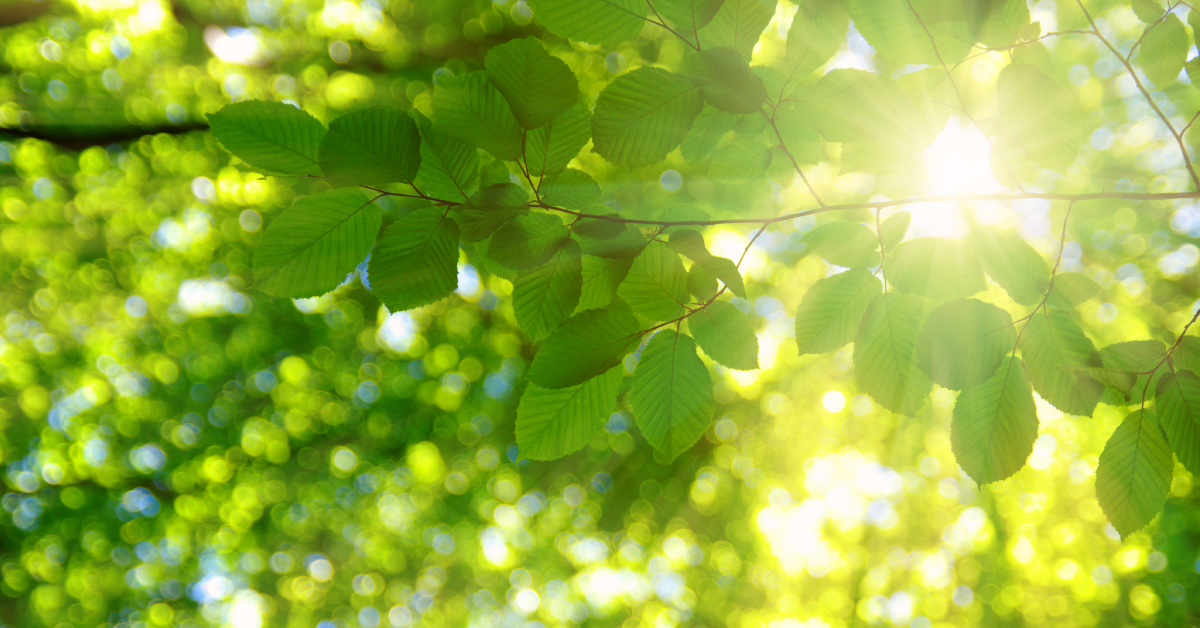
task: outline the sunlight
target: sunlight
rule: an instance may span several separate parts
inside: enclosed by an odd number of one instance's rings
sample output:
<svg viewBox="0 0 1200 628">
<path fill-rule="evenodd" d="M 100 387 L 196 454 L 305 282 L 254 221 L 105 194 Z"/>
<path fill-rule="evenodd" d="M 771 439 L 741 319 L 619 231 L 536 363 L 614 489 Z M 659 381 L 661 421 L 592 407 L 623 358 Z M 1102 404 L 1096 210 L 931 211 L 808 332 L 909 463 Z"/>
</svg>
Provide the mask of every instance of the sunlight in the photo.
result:
<svg viewBox="0 0 1200 628">
<path fill-rule="evenodd" d="M 920 193 L 927 196 L 942 196 L 995 193 L 1005 191 L 993 176 L 990 161 L 991 144 L 979 129 L 968 121 L 952 117 L 944 129 L 921 156 L 928 175 Z M 966 227 L 958 203 L 926 203 L 909 206 L 913 216 L 910 237 L 963 237 Z"/>
</svg>

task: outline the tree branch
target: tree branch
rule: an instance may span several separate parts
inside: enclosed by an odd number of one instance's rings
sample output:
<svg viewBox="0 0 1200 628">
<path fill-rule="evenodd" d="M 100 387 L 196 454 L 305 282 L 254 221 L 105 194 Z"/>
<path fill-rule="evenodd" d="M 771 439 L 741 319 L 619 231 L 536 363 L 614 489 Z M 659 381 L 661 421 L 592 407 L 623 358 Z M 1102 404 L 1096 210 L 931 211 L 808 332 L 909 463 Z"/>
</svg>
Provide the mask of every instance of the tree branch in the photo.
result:
<svg viewBox="0 0 1200 628">
<path fill-rule="evenodd" d="M 1039 200 L 1054 200 L 1072 202 L 1095 200 L 1123 200 L 1164 201 L 1188 199 L 1200 199 L 1200 192 L 1160 193 L 1134 193 L 1106 192 L 1071 194 L 1026 192 L 1020 193 L 977 194 L 914 197 L 903 199 L 832 205 L 786 214 L 771 218 L 745 218 L 702 220 L 670 221 L 624 218 L 619 216 L 590 214 L 537 202 L 531 202 L 531 206 L 570 214 L 583 218 L 591 218 L 626 224 L 637 224 L 655 226 L 712 226 L 736 224 L 751 224 L 768 225 L 801 217 L 834 211 L 868 209 L 879 209 L 925 203 L 998 201 Z M 426 197 L 427 200 L 442 201 Z"/>
<path fill-rule="evenodd" d="M 198 123 L 184 124 L 167 124 L 151 127 L 120 127 L 103 129 L 93 133 L 79 132 L 77 127 L 62 125 L 40 127 L 28 130 L 0 127 L 0 140 L 5 140 L 7 135 L 17 139 L 35 139 L 51 143 L 68 150 L 80 151 L 90 147 L 135 141 L 145 136 L 161 134 L 180 135 L 208 129 L 207 123 Z"/>
<path fill-rule="evenodd" d="M 1166 115 L 1155 101 L 1148 89 L 1144 86 L 1131 63 L 1126 57 L 1122 56 L 1112 43 L 1101 33 L 1090 13 L 1083 4 L 1082 0 L 1076 0 L 1084 15 L 1091 25 L 1097 37 L 1122 63 L 1149 104 L 1169 130 L 1178 144 L 1186 165 L 1196 189 L 1200 191 L 1200 179 L 1193 165 L 1183 140 L 1182 133 L 1176 130 Z"/>
</svg>

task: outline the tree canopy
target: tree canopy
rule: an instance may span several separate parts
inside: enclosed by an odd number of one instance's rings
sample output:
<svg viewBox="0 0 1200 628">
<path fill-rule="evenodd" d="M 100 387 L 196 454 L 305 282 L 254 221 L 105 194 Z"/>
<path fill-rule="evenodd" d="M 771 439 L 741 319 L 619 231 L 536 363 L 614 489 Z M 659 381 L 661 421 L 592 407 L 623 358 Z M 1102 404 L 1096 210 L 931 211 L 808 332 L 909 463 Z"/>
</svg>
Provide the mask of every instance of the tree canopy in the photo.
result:
<svg viewBox="0 0 1200 628">
<path fill-rule="evenodd" d="M 1181 625 L 1200 611 L 1193 473 L 1200 471 L 1199 178 L 1195 165 L 1199 12 L 1185 3 L 992 0 L 563 0 L 79 2 L 16 4 L 0 27 L 0 234 L 5 333 L 0 343 L 0 460 L 6 476 L 0 533 L 0 622 L 13 625 L 152 626 L 729 625 Z"/>
</svg>

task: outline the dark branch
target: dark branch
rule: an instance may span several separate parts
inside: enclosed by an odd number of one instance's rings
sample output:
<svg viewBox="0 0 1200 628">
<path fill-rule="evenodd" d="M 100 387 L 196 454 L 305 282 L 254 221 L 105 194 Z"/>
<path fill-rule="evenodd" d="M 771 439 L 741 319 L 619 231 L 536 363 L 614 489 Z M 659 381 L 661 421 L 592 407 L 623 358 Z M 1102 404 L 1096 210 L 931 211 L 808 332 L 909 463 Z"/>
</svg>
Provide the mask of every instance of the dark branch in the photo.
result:
<svg viewBox="0 0 1200 628">
<path fill-rule="evenodd" d="M 0 128 L 0 140 L 19 139 L 34 139 L 52 143 L 67 150 L 80 151 L 90 147 L 124 143 L 138 140 L 145 136 L 162 134 L 179 135 L 208 129 L 207 123 L 191 123 L 179 125 L 169 124 L 150 127 L 118 127 L 106 128 L 90 132 L 75 126 L 59 125 L 40 127 L 27 130 L 7 128 Z"/>
</svg>

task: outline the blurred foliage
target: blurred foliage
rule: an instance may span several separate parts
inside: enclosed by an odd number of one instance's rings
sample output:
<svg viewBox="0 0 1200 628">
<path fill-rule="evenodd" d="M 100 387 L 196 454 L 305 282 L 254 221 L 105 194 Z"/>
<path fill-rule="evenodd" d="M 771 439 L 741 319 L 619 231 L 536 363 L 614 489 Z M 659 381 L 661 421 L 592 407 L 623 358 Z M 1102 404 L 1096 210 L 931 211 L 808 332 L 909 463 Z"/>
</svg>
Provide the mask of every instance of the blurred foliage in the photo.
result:
<svg viewBox="0 0 1200 628">
<path fill-rule="evenodd" d="M 1198 524 L 1192 477 L 1178 465 L 1166 510 L 1154 525 L 1121 543 L 1105 524 L 1092 487 L 1097 455 L 1122 414 L 1107 404 L 1085 423 L 1038 404 L 1043 428 L 1027 470 L 981 491 L 957 468 L 948 443 L 952 393 L 939 389 L 917 419 L 901 421 L 855 391 L 848 352 L 798 359 L 787 314 L 828 267 L 799 246 L 812 221 L 799 220 L 762 235 L 748 255 L 749 308 L 761 328 L 763 372 L 720 372 L 718 419 L 698 446 L 662 465 L 620 411 L 587 449 L 559 462 L 519 462 L 513 439 L 514 401 L 532 350 L 514 326 L 507 282 L 462 265 L 458 296 L 415 312 L 389 314 L 357 280 L 328 296 L 296 302 L 265 297 L 249 290 L 249 254 L 267 218 L 293 202 L 296 190 L 240 171 L 205 131 L 181 132 L 233 99 L 292 100 L 322 120 L 369 104 L 427 105 L 434 72 L 477 68 L 488 45 L 540 31 L 527 4 L 467 0 L 361 2 L 50 0 L 27 19 L 1 27 L 0 128 L 0 233 L 4 326 L 0 349 L 0 459 L 4 472 L 0 538 L 0 623 L 12 626 L 363 626 L 750 626 L 1199 625 Z M 1079 206 L 1070 225 L 1063 269 L 1089 273 L 1105 290 L 1081 309 L 1099 345 L 1142 337 L 1173 341 L 1195 298 L 1200 211 L 1188 204 L 1111 202 Z M 1054 55 L 1075 61 L 1060 67 L 1111 123 L 1090 128 L 1091 144 L 1064 179 L 1081 189 L 1114 183 L 1121 190 L 1183 189 L 1178 153 L 1116 62 L 1091 39 L 1061 38 Z M 649 26 L 636 42 L 611 51 L 581 45 L 566 52 L 588 99 L 630 64 L 679 62 L 678 43 Z M 713 198 L 713 184 L 670 165 L 660 180 L 611 170 L 607 180 L 626 207 Z M 961 211 L 1002 215 L 1050 257 L 1056 252 L 1063 207 L 1031 203 L 928 210 L 930 232 Z M 1141 32 L 1130 7 L 1112 2 L 1089 2 L 1126 51 Z M 869 198 L 873 178 L 824 170 L 813 175 L 822 187 Z M 1081 26 L 1072 2 L 1035 4 L 1044 32 Z M 766 213 L 798 204 L 803 192 L 791 186 L 738 211 Z M 776 55 L 791 10 L 783 2 L 755 57 Z M 1171 117 L 1199 98 L 1181 81 L 1163 104 Z M 736 254 L 748 239 L 743 232 L 713 231 L 718 247 Z M 870 48 L 854 36 L 842 52 L 870 59 Z M 976 72 L 993 75 L 999 66 L 985 57 Z"/>
</svg>

